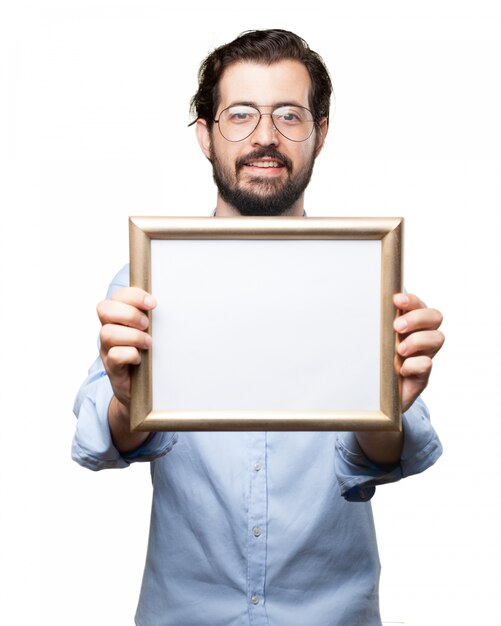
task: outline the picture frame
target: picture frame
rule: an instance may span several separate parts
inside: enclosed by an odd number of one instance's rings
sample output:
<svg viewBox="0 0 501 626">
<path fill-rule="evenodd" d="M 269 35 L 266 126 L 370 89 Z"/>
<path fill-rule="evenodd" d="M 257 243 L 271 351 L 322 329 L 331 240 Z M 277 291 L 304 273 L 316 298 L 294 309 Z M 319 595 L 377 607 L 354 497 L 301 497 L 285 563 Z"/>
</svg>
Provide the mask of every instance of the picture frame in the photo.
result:
<svg viewBox="0 0 501 626">
<path fill-rule="evenodd" d="M 391 297 L 402 290 L 403 218 L 259 217 L 140 217 L 129 217 L 130 261 L 130 285 L 154 294 L 159 304 L 149 314 L 152 349 L 141 352 L 141 364 L 133 368 L 131 388 L 131 431 L 287 430 L 328 431 L 401 431 L 400 362 L 396 352 L 398 338 L 392 323 L 398 312 Z"/>
</svg>

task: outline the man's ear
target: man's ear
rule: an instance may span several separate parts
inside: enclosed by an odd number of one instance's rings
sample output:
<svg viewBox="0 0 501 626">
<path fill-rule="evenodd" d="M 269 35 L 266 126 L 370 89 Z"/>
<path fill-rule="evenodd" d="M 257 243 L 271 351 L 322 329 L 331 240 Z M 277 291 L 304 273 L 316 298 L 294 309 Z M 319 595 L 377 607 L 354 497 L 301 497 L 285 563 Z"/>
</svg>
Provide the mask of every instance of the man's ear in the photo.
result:
<svg viewBox="0 0 501 626">
<path fill-rule="evenodd" d="M 198 119 L 196 123 L 196 134 L 199 145 L 206 158 L 210 160 L 211 149 L 211 135 L 209 130 L 207 124 L 206 120 L 202 119 Z"/>
<path fill-rule="evenodd" d="M 320 121 L 317 127 L 316 132 L 316 138 L 315 159 L 319 155 L 324 145 L 326 137 L 328 130 L 329 123 L 327 117 L 323 117 Z"/>
</svg>

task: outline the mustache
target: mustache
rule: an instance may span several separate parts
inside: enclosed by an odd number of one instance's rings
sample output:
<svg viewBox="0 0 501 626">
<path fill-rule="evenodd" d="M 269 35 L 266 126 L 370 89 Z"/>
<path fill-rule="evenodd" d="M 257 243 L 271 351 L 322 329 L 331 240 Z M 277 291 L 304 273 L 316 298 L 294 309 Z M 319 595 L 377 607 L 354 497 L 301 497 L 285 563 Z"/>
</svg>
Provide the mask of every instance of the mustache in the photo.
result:
<svg viewBox="0 0 501 626">
<path fill-rule="evenodd" d="M 267 158 L 278 161 L 286 168 L 290 174 L 292 171 L 292 161 L 285 155 L 281 153 L 274 147 L 270 147 L 264 148 L 264 147 L 255 150 L 243 157 L 240 157 L 236 162 L 236 171 L 237 173 L 250 161 L 258 159 Z"/>
</svg>

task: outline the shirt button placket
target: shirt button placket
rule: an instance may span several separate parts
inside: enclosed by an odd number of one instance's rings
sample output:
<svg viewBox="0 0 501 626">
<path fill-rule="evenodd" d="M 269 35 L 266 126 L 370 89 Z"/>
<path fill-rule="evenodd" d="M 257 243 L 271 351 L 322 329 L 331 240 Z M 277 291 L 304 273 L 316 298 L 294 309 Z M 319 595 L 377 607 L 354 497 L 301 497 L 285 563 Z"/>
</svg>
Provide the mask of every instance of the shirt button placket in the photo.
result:
<svg viewBox="0 0 501 626">
<path fill-rule="evenodd" d="M 266 548 L 267 534 L 267 476 L 266 455 L 267 433 L 263 432 L 248 433 L 250 444 L 250 473 L 248 523 L 248 588 L 249 616 L 251 626 L 268 626 L 268 621 L 265 603 Z"/>
</svg>

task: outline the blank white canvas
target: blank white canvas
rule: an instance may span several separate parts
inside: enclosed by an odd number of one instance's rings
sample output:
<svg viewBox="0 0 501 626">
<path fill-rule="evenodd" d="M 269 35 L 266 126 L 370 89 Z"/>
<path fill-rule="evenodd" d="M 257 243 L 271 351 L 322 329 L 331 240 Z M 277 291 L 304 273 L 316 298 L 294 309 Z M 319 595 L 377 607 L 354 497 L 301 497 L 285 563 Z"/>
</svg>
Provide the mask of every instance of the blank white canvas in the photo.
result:
<svg viewBox="0 0 501 626">
<path fill-rule="evenodd" d="M 377 241 L 305 240 L 225 240 L 152 240 L 151 245 L 151 288 L 158 301 L 152 320 L 153 351 L 153 410 L 379 410 L 381 242 Z"/>
</svg>

